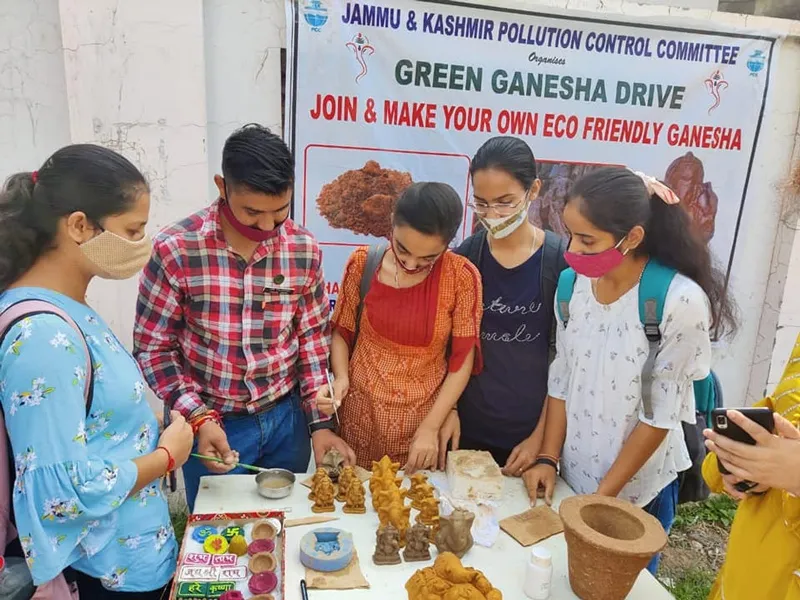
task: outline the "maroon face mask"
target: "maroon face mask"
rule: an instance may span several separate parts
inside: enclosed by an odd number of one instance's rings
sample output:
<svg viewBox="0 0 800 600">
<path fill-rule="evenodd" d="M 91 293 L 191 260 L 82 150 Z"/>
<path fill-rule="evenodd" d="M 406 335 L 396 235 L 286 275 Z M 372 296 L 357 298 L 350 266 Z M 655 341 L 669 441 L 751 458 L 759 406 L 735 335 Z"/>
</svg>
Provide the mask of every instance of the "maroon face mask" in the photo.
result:
<svg viewBox="0 0 800 600">
<path fill-rule="evenodd" d="M 619 266 L 623 262 L 625 255 L 619 248 L 622 242 L 622 239 L 617 245 L 604 251 L 593 254 L 581 254 L 570 252 L 566 252 L 564 256 L 566 262 L 576 273 L 594 279 L 602 277 Z"/>
<path fill-rule="evenodd" d="M 282 222 L 277 224 L 273 230 L 266 231 L 261 229 L 249 226 L 242 223 L 237 219 L 226 200 L 222 199 L 219 204 L 221 212 L 233 228 L 239 233 L 248 239 L 255 242 L 263 242 L 271 239 L 275 237 L 279 234 L 279 229 Z"/>
</svg>

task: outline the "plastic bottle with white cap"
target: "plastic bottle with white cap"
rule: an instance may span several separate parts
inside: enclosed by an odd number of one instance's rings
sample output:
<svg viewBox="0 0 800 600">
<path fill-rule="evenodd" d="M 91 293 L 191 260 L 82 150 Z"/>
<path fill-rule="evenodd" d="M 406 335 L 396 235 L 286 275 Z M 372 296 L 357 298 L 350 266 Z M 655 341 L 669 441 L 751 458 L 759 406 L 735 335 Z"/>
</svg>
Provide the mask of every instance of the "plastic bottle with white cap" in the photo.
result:
<svg viewBox="0 0 800 600">
<path fill-rule="evenodd" d="M 537 546 L 531 549 L 531 555 L 526 570 L 526 576 L 523 591 L 527 597 L 533 600 L 546 600 L 550 597 L 550 593 L 552 574 L 552 553 L 544 547 Z"/>
</svg>

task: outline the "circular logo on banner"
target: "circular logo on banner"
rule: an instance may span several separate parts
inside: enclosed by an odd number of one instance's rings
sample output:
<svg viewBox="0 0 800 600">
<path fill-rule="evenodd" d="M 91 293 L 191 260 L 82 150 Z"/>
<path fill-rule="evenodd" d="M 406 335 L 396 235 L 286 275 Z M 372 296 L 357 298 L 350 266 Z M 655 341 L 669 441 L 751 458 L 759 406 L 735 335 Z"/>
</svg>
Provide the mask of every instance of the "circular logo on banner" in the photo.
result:
<svg viewBox="0 0 800 600">
<path fill-rule="evenodd" d="M 758 73 L 764 69 L 766 58 L 762 50 L 757 50 L 752 53 L 748 59 L 746 64 L 752 76 L 757 76 Z"/>
<path fill-rule="evenodd" d="M 328 22 L 328 11 L 327 9 L 320 0 L 310 0 L 307 4 L 303 6 L 303 16 L 308 25 L 311 27 L 312 31 L 319 32 L 323 26 Z"/>
</svg>

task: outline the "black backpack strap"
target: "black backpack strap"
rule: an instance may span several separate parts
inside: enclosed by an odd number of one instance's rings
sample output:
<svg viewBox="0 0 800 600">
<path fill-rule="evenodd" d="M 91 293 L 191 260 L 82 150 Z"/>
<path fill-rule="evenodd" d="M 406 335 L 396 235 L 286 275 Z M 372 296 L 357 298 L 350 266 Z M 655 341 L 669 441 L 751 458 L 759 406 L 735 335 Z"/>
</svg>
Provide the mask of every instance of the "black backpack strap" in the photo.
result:
<svg viewBox="0 0 800 600">
<path fill-rule="evenodd" d="M 453 250 L 455 253 L 465 257 L 480 270 L 480 264 L 487 238 L 487 233 L 485 229 L 482 229 L 465 239 L 459 247 Z"/>
<path fill-rule="evenodd" d="M 365 298 L 370 288 L 372 280 L 388 247 L 384 244 L 370 246 L 368 250 L 367 257 L 360 283 L 360 295 L 355 322 L 355 329 L 353 339 L 353 349 L 359 334 Z"/>
<path fill-rule="evenodd" d="M 551 231 L 546 230 L 542 251 L 542 264 L 540 285 L 542 300 L 545 304 L 548 311 L 552 316 L 549 336 L 550 356 L 551 363 L 555 355 L 555 349 L 557 330 L 557 323 L 554 308 L 555 296 L 560 275 L 568 266 L 564 257 L 568 247 L 568 240 Z"/>
</svg>

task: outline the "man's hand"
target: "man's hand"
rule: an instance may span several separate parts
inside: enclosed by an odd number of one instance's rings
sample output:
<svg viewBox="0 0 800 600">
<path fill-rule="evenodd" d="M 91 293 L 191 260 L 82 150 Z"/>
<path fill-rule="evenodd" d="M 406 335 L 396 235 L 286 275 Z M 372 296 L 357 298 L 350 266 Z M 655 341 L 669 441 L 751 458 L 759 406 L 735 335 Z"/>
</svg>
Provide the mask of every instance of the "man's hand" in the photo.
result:
<svg viewBox="0 0 800 600">
<path fill-rule="evenodd" d="M 319 411 L 327 416 L 334 415 L 334 404 L 337 410 L 341 405 L 349 390 L 349 379 L 345 377 L 336 379 L 333 384 L 334 394 L 334 399 L 331 399 L 328 385 L 321 386 L 317 392 L 316 397 L 316 401 Z"/>
<path fill-rule="evenodd" d="M 344 459 L 345 466 L 354 466 L 356 463 L 356 456 L 353 450 L 335 433 L 331 430 L 327 429 L 321 429 L 312 433 L 311 437 L 315 463 L 317 465 L 321 465 L 324 456 L 326 452 L 332 449 L 337 449 Z"/>
<path fill-rule="evenodd" d="M 532 439 L 534 436 L 529 436 L 514 448 L 509 456 L 506 464 L 502 470 L 503 474 L 508 476 L 519 477 L 534 463 L 539 452 L 541 444 L 541 439 L 537 440 Z"/>
<path fill-rule="evenodd" d="M 429 427 L 424 423 L 419 426 L 412 439 L 410 444 L 407 462 L 403 469 L 406 475 L 414 474 L 416 471 L 424 469 L 435 469 L 439 455 L 439 430 Z"/>
<path fill-rule="evenodd" d="M 438 469 L 443 471 L 446 467 L 446 463 L 448 447 L 448 443 L 450 443 L 450 450 L 455 451 L 459 449 L 460 435 L 461 431 L 460 426 L 460 420 L 456 410 L 451 410 L 448 416 L 439 431 L 439 438 L 438 442 L 439 446 Z"/>
<path fill-rule="evenodd" d="M 716 455 L 735 479 L 757 482 L 762 486 L 758 490 L 773 488 L 785 490 L 795 494 L 800 493 L 800 483 L 797 478 L 800 471 L 800 431 L 787 420 L 775 413 L 776 436 L 772 434 L 761 426 L 735 410 L 727 411 L 728 418 L 739 426 L 755 440 L 755 446 L 734 441 L 711 430 L 704 430 L 707 448 Z"/>
<path fill-rule="evenodd" d="M 222 459 L 225 464 L 216 462 L 203 460 L 202 463 L 208 470 L 214 473 L 221 474 L 227 473 L 234 469 L 239 459 L 239 453 L 231 450 L 224 430 L 216 423 L 212 421 L 207 421 L 200 428 L 197 434 L 197 452 L 200 454 Z"/>
</svg>

